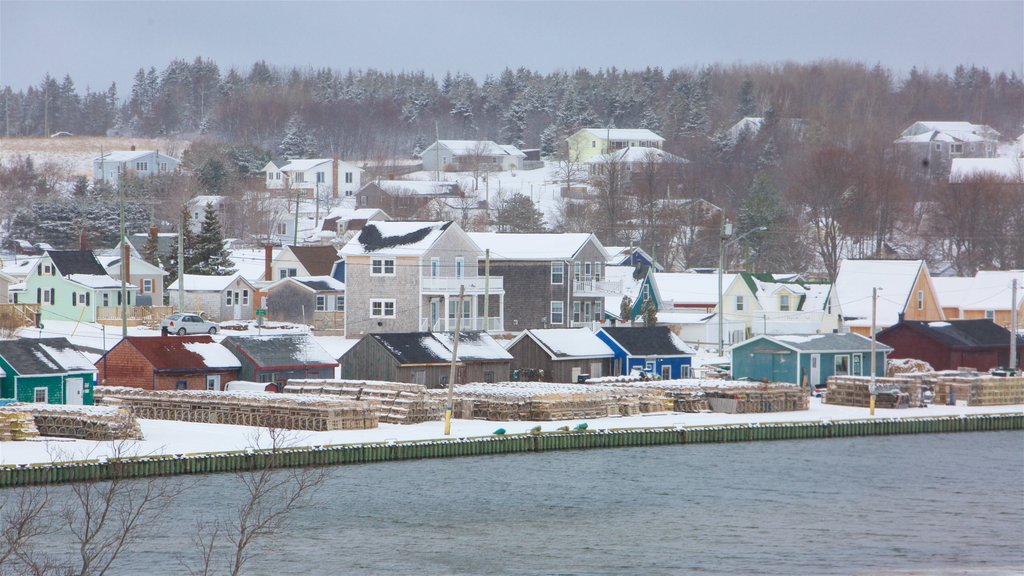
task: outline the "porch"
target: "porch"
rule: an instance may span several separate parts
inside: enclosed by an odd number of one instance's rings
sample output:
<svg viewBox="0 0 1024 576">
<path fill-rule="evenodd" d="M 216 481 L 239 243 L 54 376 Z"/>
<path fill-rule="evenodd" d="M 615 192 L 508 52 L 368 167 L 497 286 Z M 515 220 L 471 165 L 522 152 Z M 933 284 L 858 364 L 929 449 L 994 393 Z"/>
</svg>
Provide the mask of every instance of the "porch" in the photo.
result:
<svg viewBox="0 0 1024 576">
<path fill-rule="evenodd" d="M 174 306 L 129 306 L 126 308 L 127 314 L 127 322 L 129 326 L 148 325 L 156 325 L 166 316 L 174 312 Z M 106 325 L 120 325 L 122 321 L 122 311 L 120 306 L 97 307 L 96 312 L 97 322 Z"/>
</svg>

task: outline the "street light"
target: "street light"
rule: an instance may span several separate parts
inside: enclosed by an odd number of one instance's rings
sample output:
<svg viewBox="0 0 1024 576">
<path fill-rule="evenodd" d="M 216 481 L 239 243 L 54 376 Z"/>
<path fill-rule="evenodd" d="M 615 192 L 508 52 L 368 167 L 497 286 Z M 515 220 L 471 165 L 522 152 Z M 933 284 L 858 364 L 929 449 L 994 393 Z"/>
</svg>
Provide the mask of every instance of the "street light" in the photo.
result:
<svg viewBox="0 0 1024 576">
<path fill-rule="evenodd" d="M 726 241 L 732 234 L 732 224 L 723 220 L 720 236 L 720 259 L 718 271 L 718 356 L 722 356 L 724 347 L 723 314 L 724 310 L 723 303 L 723 269 L 725 265 L 725 256 L 727 248 L 751 234 L 758 232 L 766 231 L 767 227 L 762 226 L 748 231 L 738 237 L 727 242 Z"/>
</svg>

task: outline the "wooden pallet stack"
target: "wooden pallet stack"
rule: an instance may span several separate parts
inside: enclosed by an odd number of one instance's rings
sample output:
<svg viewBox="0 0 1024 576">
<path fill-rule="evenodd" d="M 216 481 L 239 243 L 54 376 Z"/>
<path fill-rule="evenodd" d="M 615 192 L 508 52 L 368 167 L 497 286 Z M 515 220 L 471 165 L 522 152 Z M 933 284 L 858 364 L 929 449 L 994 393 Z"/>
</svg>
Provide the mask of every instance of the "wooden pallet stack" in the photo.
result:
<svg viewBox="0 0 1024 576">
<path fill-rule="evenodd" d="M 20 441 L 39 437 L 39 432 L 34 423 L 34 419 L 33 415 L 27 412 L 9 411 L 4 411 L 0 408 L 0 441 Z"/>
<path fill-rule="evenodd" d="M 733 413 L 764 413 L 809 410 L 809 396 L 805 390 L 796 385 L 780 383 L 756 383 L 740 381 L 722 381 L 718 385 L 706 384 L 703 388 L 705 396 L 713 411 Z"/>
<path fill-rule="evenodd" d="M 896 377 L 876 378 L 876 407 L 884 408 L 889 407 L 898 408 L 921 405 L 921 387 L 930 382 L 928 374 L 906 374 Z M 829 404 L 862 407 L 870 407 L 870 386 L 871 378 L 867 376 L 833 376 L 828 378 L 825 402 Z"/>
<path fill-rule="evenodd" d="M 1014 377 L 998 377 L 985 375 L 978 378 L 970 384 L 968 399 L 968 406 L 988 406 L 1001 405 L 1024 404 L 1024 377 L 1020 376 Z"/>
<path fill-rule="evenodd" d="M 500 421 L 552 421 L 607 417 L 635 410 L 638 404 L 628 402 L 625 409 L 621 408 L 619 399 L 609 391 L 584 385 L 571 384 L 522 382 L 507 382 L 503 383 L 484 383 L 460 385 L 455 387 L 455 399 L 453 409 L 456 417 Z M 447 393 L 444 389 L 429 392 L 438 398 L 444 398 Z"/>
<path fill-rule="evenodd" d="M 315 379 L 290 379 L 284 389 L 284 393 L 319 394 L 340 396 L 357 400 L 369 399 L 378 402 L 380 409 L 378 416 L 380 422 L 397 424 L 413 424 L 444 419 L 444 402 L 430 395 L 425 385 L 374 381 Z"/>
<path fill-rule="evenodd" d="M 128 408 L 139 418 L 239 425 L 299 430 L 327 431 L 377 428 L 379 420 L 379 405 L 373 400 L 354 400 L 323 395 L 283 394 L 260 392 L 154 391 L 123 387 L 101 387 L 95 387 L 95 398 L 97 403 Z"/>
<path fill-rule="evenodd" d="M 700 380 L 641 380 L 635 378 L 628 380 L 612 380 L 596 383 L 591 385 L 605 386 L 613 390 L 630 390 L 643 395 L 646 400 L 646 410 L 642 407 L 641 412 L 646 413 L 664 411 L 689 412 L 693 413 L 705 411 L 709 409 Z"/>
<path fill-rule="evenodd" d="M 137 421 L 131 411 L 107 406 L 75 406 L 26 403 L 8 405 L 0 409 L 0 413 L 10 414 L 15 413 L 25 414 L 32 418 L 33 425 L 39 436 L 58 437 L 104 441 L 126 439 L 142 439 L 142 433 Z M 21 434 L 31 438 L 32 433 L 30 428 L 22 428 Z"/>
</svg>

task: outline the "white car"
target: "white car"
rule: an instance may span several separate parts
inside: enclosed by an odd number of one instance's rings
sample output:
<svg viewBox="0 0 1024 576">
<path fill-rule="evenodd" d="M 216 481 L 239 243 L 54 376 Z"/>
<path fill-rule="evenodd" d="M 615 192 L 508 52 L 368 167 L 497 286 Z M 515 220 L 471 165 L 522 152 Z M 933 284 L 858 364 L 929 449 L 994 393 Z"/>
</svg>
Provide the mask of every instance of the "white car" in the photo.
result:
<svg viewBox="0 0 1024 576">
<path fill-rule="evenodd" d="M 193 334 L 216 334 L 220 328 L 217 323 L 206 321 L 197 314 L 185 313 L 175 313 L 164 318 L 161 322 L 161 330 L 180 335 Z"/>
</svg>

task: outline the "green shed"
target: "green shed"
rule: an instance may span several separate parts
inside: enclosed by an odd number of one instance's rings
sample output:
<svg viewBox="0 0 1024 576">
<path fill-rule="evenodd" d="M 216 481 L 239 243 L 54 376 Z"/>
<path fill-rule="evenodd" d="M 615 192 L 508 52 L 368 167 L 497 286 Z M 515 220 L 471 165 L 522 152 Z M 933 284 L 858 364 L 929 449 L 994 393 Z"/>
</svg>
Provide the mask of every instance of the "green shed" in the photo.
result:
<svg viewBox="0 0 1024 576">
<path fill-rule="evenodd" d="M 92 363 L 65 338 L 50 338 L 46 339 L 26 339 L 0 340 L 0 398 L 20 402 L 77 405 L 92 405 L 97 372 Z"/>
<path fill-rule="evenodd" d="M 851 332 L 803 335 L 759 335 L 734 345 L 731 349 L 732 378 L 756 381 L 786 382 L 803 385 L 823 386 L 830 375 L 871 375 L 871 339 Z M 887 355 L 894 349 L 881 343 L 876 343 L 876 376 L 885 376 Z"/>
</svg>

